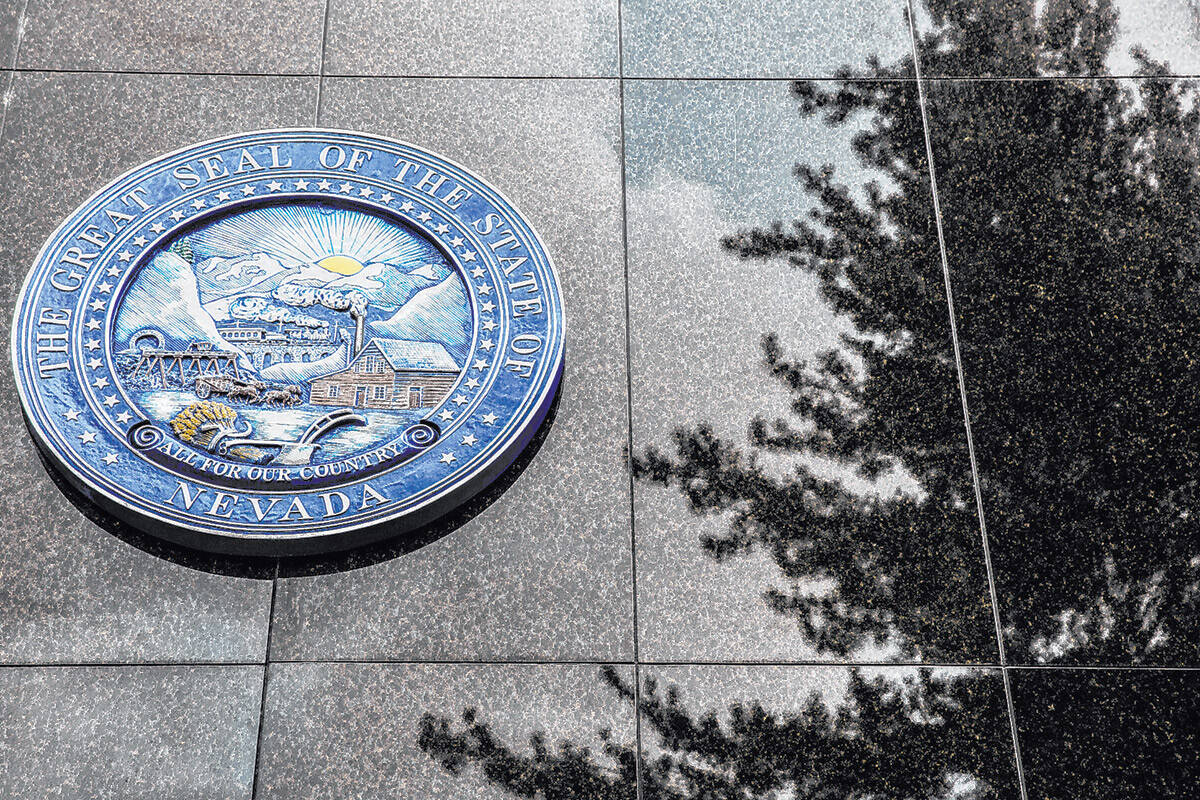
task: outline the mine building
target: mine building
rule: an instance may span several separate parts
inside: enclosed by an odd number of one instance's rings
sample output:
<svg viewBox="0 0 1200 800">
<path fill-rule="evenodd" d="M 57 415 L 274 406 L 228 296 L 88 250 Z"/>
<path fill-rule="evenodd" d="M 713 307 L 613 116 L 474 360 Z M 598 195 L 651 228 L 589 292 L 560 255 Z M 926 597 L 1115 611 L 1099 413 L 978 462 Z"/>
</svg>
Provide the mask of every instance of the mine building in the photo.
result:
<svg viewBox="0 0 1200 800">
<path fill-rule="evenodd" d="M 441 403 L 449 392 L 460 374 L 460 368 L 442 345 L 438 343 L 372 337 L 344 369 L 315 378 L 310 382 L 310 401 L 312 405 L 401 410 L 434 407 Z"/>
</svg>

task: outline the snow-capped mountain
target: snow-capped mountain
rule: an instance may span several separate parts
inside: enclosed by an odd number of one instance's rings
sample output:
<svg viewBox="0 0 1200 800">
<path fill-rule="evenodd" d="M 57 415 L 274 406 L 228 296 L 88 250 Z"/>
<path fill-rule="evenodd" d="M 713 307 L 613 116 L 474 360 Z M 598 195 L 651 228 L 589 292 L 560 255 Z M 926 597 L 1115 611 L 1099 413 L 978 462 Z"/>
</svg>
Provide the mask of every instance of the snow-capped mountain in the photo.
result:
<svg viewBox="0 0 1200 800">
<path fill-rule="evenodd" d="M 212 318 L 201 305 L 196 276 L 191 265 L 176 253 L 164 251 L 158 253 L 143 269 L 137 281 L 132 284 L 122 304 L 114 326 L 115 346 L 122 349 L 130 347 L 133 335 L 144 328 L 161 332 L 169 349 L 184 350 L 193 342 L 207 342 L 219 349 L 241 352 L 220 335 Z M 242 369 L 253 369 L 243 355 Z"/>
<path fill-rule="evenodd" d="M 461 362 L 468 349 L 471 333 L 467 300 L 461 280 L 455 275 L 449 275 L 436 285 L 423 289 L 388 319 L 371 323 L 370 328 L 373 335 L 417 341 L 434 341 L 443 344 L 452 355 Z"/>
<path fill-rule="evenodd" d="M 256 253 L 236 258 L 211 257 L 200 262 L 196 268 L 200 297 L 206 308 L 218 319 L 223 318 L 230 301 L 243 294 L 268 295 L 279 286 L 292 283 L 344 291 L 359 289 L 367 294 L 373 307 L 389 311 L 397 309 L 423 289 L 435 285 L 450 274 L 450 267 L 427 264 L 409 273 L 390 263 L 372 262 L 353 275 L 341 275 L 313 263 L 287 263 L 270 254 Z"/>
<path fill-rule="evenodd" d="M 195 273 L 201 300 L 206 303 L 246 291 L 269 291 L 278 281 L 287 277 L 298 266 L 286 264 L 276 257 L 266 253 L 256 253 L 245 256 L 229 257 L 211 257 L 196 264 Z"/>
</svg>

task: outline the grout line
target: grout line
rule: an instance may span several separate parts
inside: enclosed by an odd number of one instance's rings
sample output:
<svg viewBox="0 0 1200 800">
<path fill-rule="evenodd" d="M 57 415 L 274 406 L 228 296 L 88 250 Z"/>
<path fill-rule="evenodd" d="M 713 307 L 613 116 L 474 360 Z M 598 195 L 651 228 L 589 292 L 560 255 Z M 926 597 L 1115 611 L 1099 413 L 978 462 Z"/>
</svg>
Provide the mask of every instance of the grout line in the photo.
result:
<svg viewBox="0 0 1200 800">
<path fill-rule="evenodd" d="M 323 87 L 325 80 L 325 67 L 328 37 L 331 0 L 325 0 L 325 4 L 323 17 L 318 76 L 316 104 L 314 115 L 314 126 L 319 126 L 323 99 Z"/>
<path fill-rule="evenodd" d="M 3 94 L 0 98 L 0 143 L 4 142 L 4 134 L 7 122 L 7 114 L 9 107 L 14 100 L 15 92 L 15 83 L 16 73 L 13 71 L 8 71 Z"/>
<path fill-rule="evenodd" d="M 1011 733 L 1018 784 L 1021 800 L 1028 799 L 1011 683 L 1007 667 L 1007 660 L 994 571 L 992 561 L 979 473 L 973 438 L 969 405 L 957 326 L 956 312 L 937 182 L 937 178 L 926 97 L 921 72 L 921 63 L 912 0 L 908 0 L 908 22 L 918 97 L 918 104 L 921 115 L 935 221 L 947 305 L 948 319 L 957 373 L 967 446 L 992 611 L 1001 672 Z"/>
<path fill-rule="evenodd" d="M 11 71 L 23 74 L 108 75 L 252 78 L 314 78 L 404 80 L 552 81 L 606 81 L 684 83 L 787 83 L 796 81 L 838 83 L 914 83 L 917 79 L 908 77 L 858 77 L 842 78 L 826 75 L 761 76 L 653 76 L 589 75 L 473 74 L 359 73 L 325 73 L 323 65 L 318 72 L 259 72 L 158 70 L 142 69 L 99 69 L 52 67 L 12 67 Z M 1078 82 L 1082 81 L 1105 82 L 1169 82 L 1200 79 L 1200 73 L 1172 73 L 1160 76 L 1135 75 L 1069 76 L 936 76 L 923 78 L 926 82 L 969 83 Z"/>
<path fill-rule="evenodd" d="M 1200 673 L 1200 666 L 1070 665 L 1001 665 L 994 663 L 946 662 L 908 662 L 770 661 L 638 660 L 482 660 L 444 659 L 273 659 L 269 663 L 278 665 L 407 666 L 580 667 L 584 666 L 667 667 L 791 668 L 802 669 L 892 669 L 896 670 L 945 669 L 1020 672 L 1084 672 L 1088 671 L 1146 673 Z M 190 667 L 199 668 L 228 668 L 261 667 L 265 661 L 142 661 L 138 662 L 28 662 L 0 664 L 0 669 L 83 669 L 164 668 Z"/>
<path fill-rule="evenodd" d="M 21 8 L 16 21 L 16 34 L 12 56 L 11 65 L 13 70 L 18 70 L 20 49 L 23 42 L 28 9 L 30 0 L 23 0 Z"/>
<path fill-rule="evenodd" d="M 260 715 L 256 740 L 253 774 L 251 800 L 257 797 L 265 717 L 268 686 L 268 679 L 271 661 L 271 643 L 274 614 L 281 561 L 276 559 L 275 571 L 272 581 L 272 588 L 268 616 L 268 626 L 264 652 L 262 689 L 260 699 Z"/>
<path fill-rule="evenodd" d="M 632 467 L 633 443 L 631 332 L 629 251 L 628 244 L 627 170 L 626 159 L 625 90 L 623 40 L 623 3 L 617 0 L 617 51 L 620 145 L 621 191 L 621 238 L 624 279 L 627 439 L 628 463 L 629 516 L 631 553 L 632 615 L 634 655 L 633 674 L 634 730 L 635 734 L 635 792 L 637 800 L 642 800 L 644 792 L 641 770 L 642 762 L 641 691 L 640 630 L 638 614 L 638 574 L 634 492 L 635 486 Z"/>
</svg>

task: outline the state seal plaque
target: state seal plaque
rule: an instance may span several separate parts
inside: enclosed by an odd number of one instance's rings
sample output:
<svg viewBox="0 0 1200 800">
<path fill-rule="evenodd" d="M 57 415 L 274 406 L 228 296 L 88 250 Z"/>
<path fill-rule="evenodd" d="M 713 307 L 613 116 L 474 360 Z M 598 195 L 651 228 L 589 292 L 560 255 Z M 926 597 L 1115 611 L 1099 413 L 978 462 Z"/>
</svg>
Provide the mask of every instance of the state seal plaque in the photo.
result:
<svg viewBox="0 0 1200 800">
<path fill-rule="evenodd" d="M 20 293 L 12 334 L 13 367 L 26 419 L 38 446 L 69 481 L 105 510 L 155 535 L 214 552 L 283 555 L 343 549 L 410 529 L 444 514 L 495 478 L 529 441 L 549 409 L 562 371 L 565 322 L 556 271 L 534 230 L 498 191 L 459 165 L 409 144 L 370 135 L 328 130 L 275 130 L 243 134 L 201 143 L 141 165 L 100 190 L 59 227 L 41 251 Z"/>
</svg>

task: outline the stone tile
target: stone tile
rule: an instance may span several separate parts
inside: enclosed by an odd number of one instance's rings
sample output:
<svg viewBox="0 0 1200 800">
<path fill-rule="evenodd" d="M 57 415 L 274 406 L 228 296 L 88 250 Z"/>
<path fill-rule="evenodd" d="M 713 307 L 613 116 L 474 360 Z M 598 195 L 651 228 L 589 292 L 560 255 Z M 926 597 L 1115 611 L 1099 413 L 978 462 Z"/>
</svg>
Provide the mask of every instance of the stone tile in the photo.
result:
<svg viewBox="0 0 1200 800">
<path fill-rule="evenodd" d="M 1032 4 L 1019 0 L 999 0 L 982 7 L 971 4 L 946 4 L 951 11 L 930 16 L 921 6 L 916 17 L 921 38 L 923 74 L 928 77 L 948 76 L 1051 77 L 1097 75 L 1131 76 L 1137 74 L 1141 65 L 1133 50 L 1140 49 L 1154 61 L 1167 63 L 1172 74 L 1200 75 L 1200 14 L 1191 0 L 1121 0 L 1081 4 Z M 1053 17 L 1047 8 L 1056 9 Z"/>
<path fill-rule="evenodd" d="M 921 672 L 914 668 L 852 669 L 839 667 L 679 666 L 643 668 L 641 743 L 648 759 L 642 770 L 643 797 L 667 796 L 664 788 L 684 789 L 681 796 L 708 796 L 913 797 L 985 797 L 1008 800 L 1020 797 L 1002 677 L 996 671 L 949 669 Z"/>
<path fill-rule="evenodd" d="M 21 15 L 21 3 L 16 0 L 11 0 L 0 5 L 0 67 L 7 69 L 15 66 L 16 49 L 19 38 L 19 26 Z"/>
<path fill-rule="evenodd" d="M 523 785 L 558 788 L 535 796 L 635 797 L 632 768 L 622 773 L 606 749 L 600 731 L 610 731 L 612 743 L 624 748 L 631 766 L 635 735 L 632 705 L 601 677 L 599 667 L 574 665 L 400 665 L 398 664 L 273 664 L 270 668 L 259 772 L 258 799 L 414 797 L 499 798 L 534 795 L 531 791 L 507 792 L 502 783 L 507 772 Z M 558 743 L 569 742 L 589 748 L 593 773 L 563 756 Z M 489 730 L 496 746 L 482 753 L 463 713 L 475 709 L 474 723 Z M 550 751 L 541 763 L 529 763 L 534 751 L 529 736 L 539 731 Z M 628 687 L 633 670 L 623 666 L 616 673 Z M 601 778 L 588 793 L 585 777 Z M 603 782 L 617 791 L 601 792 Z"/>
<path fill-rule="evenodd" d="M 110 534 L 72 504 L 42 466 L 22 422 L 9 369 L 0 374 L 0 464 L 8 481 L 0 499 L 0 522 L 6 534 L 0 540 L 0 660 L 10 662 L 253 661 L 264 658 L 271 588 L 269 581 L 202 572 L 151 555 Z M 42 243 L 65 216 L 105 182 L 145 160 L 193 141 L 237 130 L 310 123 L 315 105 L 315 79 L 208 78 L 183 76 L 54 75 L 19 73 L 8 113 L 0 170 L 0 288 L 3 292 L 6 331 L 17 290 Z"/>
<path fill-rule="evenodd" d="M 325 0 L 217 0 L 201 3 L 178 0 L 97 0 L 82 3 L 66 0 L 28 0 L 19 66 L 34 69 L 150 71 L 271 74 L 286 73 L 315 74 L 319 71 Z"/>
<path fill-rule="evenodd" d="M 626 87 L 630 296 L 634 450 L 642 458 L 651 447 L 670 462 L 648 463 L 634 490 L 641 657 L 648 661 L 867 660 L 995 661 L 996 642 L 958 392 L 915 86 L 910 82 L 856 86 L 889 99 L 893 127 L 903 138 L 894 156 L 908 166 L 899 178 L 882 174 L 857 159 L 851 140 L 872 123 L 862 114 L 843 126 L 798 113 L 799 102 L 785 82 L 637 82 Z M 873 422 L 856 423 L 861 449 L 845 434 L 843 456 L 826 440 L 776 447 L 748 436 L 747 428 L 757 416 L 802 428 L 809 423 L 792 406 L 802 396 L 764 362 L 763 335 L 774 332 L 787 358 L 815 362 L 825 350 L 849 351 L 841 339 L 877 322 L 839 312 L 816 274 L 793 265 L 809 258 L 786 227 L 819 205 L 792 173 L 796 162 L 833 165 L 833 177 L 857 203 L 865 203 L 864 184 L 877 179 L 889 193 L 903 180 L 906 193 L 893 212 L 912 226 L 873 238 L 845 260 L 856 269 L 862 298 L 893 309 L 892 346 L 853 385 L 874 397 Z M 846 601 L 845 611 L 812 609 L 837 626 L 805 630 L 804 596 Z M 872 482 L 855 473 L 870 453 L 899 465 Z M 722 242 L 741 235 L 756 257 L 742 259 Z M 711 429 L 680 451 L 672 431 Z M 907 331 L 917 331 L 922 349 L 906 350 Z M 843 260 L 815 259 L 837 273 Z"/>
<path fill-rule="evenodd" d="M 623 270 L 621 246 L 618 100 L 615 81 L 491 81 L 331 79 L 325 84 L 322 122 L 406 139 L 465 164 L 505 193 L 540 233 L 560 273 L 567 315 L 567 356 L 557 416 L 533 462 L 496 501 L 447 535 L 392 560 L 351 571 L 280 581 L 271 654 L 278 659 L 624 659 L 632 656 L 631 585 L 628 478 L 621 451 L 627 441 Z"/>
<path fill-rule="evenodd" d="M 0 669 L 0 794 L 6 797 L 49 797 L 77 800 L 231 800 L 251 797 L 262 688 L 262 667 L 25 667 Z"/>
<path fill-rule="evenodd" d="M 1182 85 L 1168 82 L 950 82 L 930 86 L 932 134 L 981 483 L 1009 658 L 1012 663 L 1052 663 L 1192 665 L 1200 663 L 1200 549 L 1191 499 L 1199 462 L 1194 420 L 1200 408 L 1194 345 L 1200 332 L 1196 309 L 1197 164 L 1200 160 L 1194 118 L 1180 109 Z"/>
<path fill-rule="evenodd" d="M 741 0 L 719 3 L 698 3 L 691 0 L 629 0 L 621 5 L 625 77 L 698 78 L 721 77 L 765 78 L 829 77 L 846 64 L 858 65 L 873 54 L 888 64 L 910 59 L 904 73 L 911 72 L 911 39 L 904 0 Z"/>
<path fill-rule="evenodd" d="M 1200 676 L 1191 671 L 1017 670 L 1012 672 L 1016 718 L 1029 797 L 1064 800 L 1086 797 L 1098 800 L 1131 800 L 1135 798 L 1170 800 L 1192 798 L 1200 781 L 1200 730 L 1195 722 L 1200 714 Z"/>
<path fill-rule="evenodd" d="M 617 73 L 618 2 L 612 0 L 539 3 L 532 0 L 449 0 L 331 0 L 325 63 L 326 74 L 372 76 L 616 77 Z"/>
</svg>

